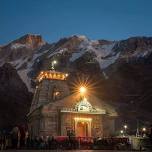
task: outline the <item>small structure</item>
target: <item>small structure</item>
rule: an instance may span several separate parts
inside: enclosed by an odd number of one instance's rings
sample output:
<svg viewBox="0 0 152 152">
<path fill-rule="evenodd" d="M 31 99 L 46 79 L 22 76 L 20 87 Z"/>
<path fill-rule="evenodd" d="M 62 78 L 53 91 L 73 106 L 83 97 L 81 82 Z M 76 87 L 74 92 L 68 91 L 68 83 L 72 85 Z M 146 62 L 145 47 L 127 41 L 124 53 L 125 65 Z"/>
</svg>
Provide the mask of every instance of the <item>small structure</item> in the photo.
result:
<svg viewBox="0 0 152 152">
<path fill-rule="evenodd" d="M 115 109 L 95 96 L 91 95 L 86 92 L 85 88 L 81 88 L 80 92 L 75 93 L 71 94 L 68 86 L 66 82 L 66 78 L 68 77 L 68 74 L 59 72 L 52 70 L 46 71 L 41 72 L 37 79 L 38 82 L 33 99 L 30 111 L 28 115 L 29 129 L 30 134 L 32 137 L 37 136 L 63 136 L 72 135 L 84 137 L 107 137 L 111 135 L 115 132 L 115 119 L 117 116 Z"/>
</svg>

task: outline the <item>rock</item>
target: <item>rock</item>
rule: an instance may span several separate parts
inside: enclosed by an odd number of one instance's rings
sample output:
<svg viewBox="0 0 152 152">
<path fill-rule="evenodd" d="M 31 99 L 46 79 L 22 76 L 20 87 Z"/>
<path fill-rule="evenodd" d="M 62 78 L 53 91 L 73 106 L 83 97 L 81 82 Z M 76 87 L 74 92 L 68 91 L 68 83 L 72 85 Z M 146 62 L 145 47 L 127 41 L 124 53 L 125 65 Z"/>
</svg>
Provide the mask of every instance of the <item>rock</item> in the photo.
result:
<svg viewBox="0 0 152 152">
<path fill-rule="evenodd" d="M 11 65 L 6 63 L 1 67 L 0 68 L 0 76 L 1 74 L 0 81 L 0 128 L 12 126 L 23 123 L 25 123 L 26 119 L 26 114 L 28 113 L 32 97 L 32 94 L 28 92 L 26 85 L 23 82 L 17 73 L 17 72 Z"/>
</svg>

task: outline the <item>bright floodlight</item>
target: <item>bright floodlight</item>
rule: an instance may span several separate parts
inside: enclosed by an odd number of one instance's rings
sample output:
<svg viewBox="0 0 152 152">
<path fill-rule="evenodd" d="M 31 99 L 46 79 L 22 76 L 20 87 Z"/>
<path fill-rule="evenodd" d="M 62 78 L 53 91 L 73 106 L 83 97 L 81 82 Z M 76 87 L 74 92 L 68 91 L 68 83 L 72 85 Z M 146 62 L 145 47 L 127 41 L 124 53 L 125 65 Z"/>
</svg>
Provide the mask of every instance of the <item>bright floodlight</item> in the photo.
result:
<svg viewBox="0 0 152 152">
<path fill-rule="evenodd" d="M 142 131 L 146 131 L 146 128 L 144 127 L 143 126 Z"/>
<path fill-rule="evenodd" d="M 82 86 L 81 85 L 79 92 L 80 90 L 80 93 L 84 94 L 86 92 L 86 88 Z"/>
<path fill-rule="evenodd" d="M 56 66 L 57 62 L 58 61 L 54 60 L 51 62 L 51 69 L 54 70 L 55 68 L 55 64 Z"/>
<path fill-rule="evenodd" d="M 127 125 L 124 125 L 124 128 L 127 129 L 128 128 Z"/>
<path fill-rule="evenodd" d="M 120 130 L 120 133 L 123 134 L 125 132 L 122 130 Z"/>
<path fill-rule="evenodd" d="M 53 64 L 57 64 L 57 61 L 55 60 L 54 59 Z"/>
</svg>

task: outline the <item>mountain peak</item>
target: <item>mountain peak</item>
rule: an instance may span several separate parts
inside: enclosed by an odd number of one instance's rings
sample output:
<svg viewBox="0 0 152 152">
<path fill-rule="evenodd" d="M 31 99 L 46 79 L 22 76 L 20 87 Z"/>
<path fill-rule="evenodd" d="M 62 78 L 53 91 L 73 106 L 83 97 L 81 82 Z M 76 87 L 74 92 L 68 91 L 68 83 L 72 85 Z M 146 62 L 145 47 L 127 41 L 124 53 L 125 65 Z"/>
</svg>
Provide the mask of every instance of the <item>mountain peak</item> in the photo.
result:
<svg viewBox="0 0 152 152">
<path fill-rule="evenodd" d="M 27 34 L 23 36 L 16 40 L 11 43 L 13 44 L 20 43 L 21 44 L 25 44 L 26 46 L 26 44 L 32 47 L 32 49 L 38 48 L 39 47 L 45 44 L 46 42 L 43 40 L 41 35 L 29 34 Z"/>
<path fill-rule="evenodd" d="M 73 39 L 81 41 L 89 40 L 88 37 L 87 37 L 84 35 L 73 35 L 69 37 L 69 39 Z"/>
</svg>

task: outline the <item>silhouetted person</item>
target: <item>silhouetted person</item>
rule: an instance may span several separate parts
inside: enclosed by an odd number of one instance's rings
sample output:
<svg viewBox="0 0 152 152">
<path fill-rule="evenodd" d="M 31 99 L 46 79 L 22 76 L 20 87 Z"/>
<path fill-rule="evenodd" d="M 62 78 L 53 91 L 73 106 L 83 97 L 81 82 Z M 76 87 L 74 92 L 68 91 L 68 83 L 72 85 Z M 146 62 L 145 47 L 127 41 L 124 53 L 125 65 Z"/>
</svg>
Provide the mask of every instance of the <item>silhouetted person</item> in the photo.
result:
<svg viewBox="0 0 152 152">
<path fill-rule="evenodd" d="M 52 146 L 51 148 L 52 145 L 51 146 L 52 143 L 52 139 L 49 135 L 47 142 L 48 142 L 48 149 L 52 149 Z"/>
<path fill-rule="evenodd" d="M 18 147 L 19 135 L 19 131 L 18 127 L 14 127 L 11 132 L 12 146 L 13 149 L 17 149 Z"/>
</svg>

